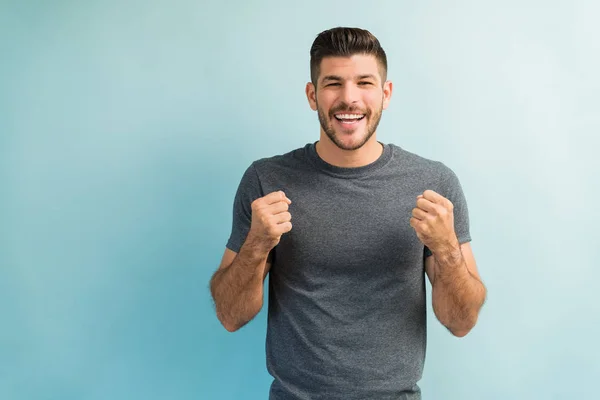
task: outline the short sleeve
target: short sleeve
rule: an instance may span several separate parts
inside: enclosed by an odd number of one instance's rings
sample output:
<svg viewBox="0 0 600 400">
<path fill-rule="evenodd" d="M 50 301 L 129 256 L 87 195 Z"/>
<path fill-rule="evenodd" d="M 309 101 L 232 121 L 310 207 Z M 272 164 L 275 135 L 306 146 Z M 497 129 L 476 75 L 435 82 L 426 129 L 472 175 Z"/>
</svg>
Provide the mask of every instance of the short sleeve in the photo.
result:
<svg viewBox="0 0 600 400">
<path fill-rule="evenodd" d="M 245 241 L 250 229 L 252 217 L 251 205 L 253 201 L 263 196 L 262 189 L 259 178 L 253 162 L 247 169 L 243 175 L 235 195 L 233 205 L 233 210 L 232 229 L 226 247 L 238 254 L 242 246 Z"/>
<path fill-rule="evenodd" d="M 471 241 L 469 217 L 467 202 L 460 182 L 456 174 L 449 168 L 442 164 L 443 168 L 440 185 L 441 196 L 442 195 L 451 201 L 454 207 L 454 227 L 460 245 Z M 425 246 L 425 257 L 432 255 L 432 252 Z"/>
</svg>

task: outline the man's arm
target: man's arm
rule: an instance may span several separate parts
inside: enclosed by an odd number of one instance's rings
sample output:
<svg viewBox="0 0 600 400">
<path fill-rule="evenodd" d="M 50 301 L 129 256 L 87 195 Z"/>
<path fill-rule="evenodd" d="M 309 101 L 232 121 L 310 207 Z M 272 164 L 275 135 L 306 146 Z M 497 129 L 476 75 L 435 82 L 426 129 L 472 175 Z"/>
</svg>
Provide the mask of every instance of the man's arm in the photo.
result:
<svg viewBox="0 0 600 400">
<path fill-rule="evenodd" d="M 460 246 L 454 227 L 454 204 L 447 198 L 431 190 L 425 190 L 422 195 L 417 196 L 416 206 L 413 210 L 410 222 L 420 240 L 432 253 L 425 261 L 425 269 L 431 282 L 433 290 L 433 304 L 434 312 L 439 321 L 445 326 L 456 336 L 461 337 L 466 335 L 474 326 L 478 318 L 478 313 L 486 298 L 486 290 L 479 275 L 469 242 Z M 462 215 L 463 222 L 466 216 Z"/>
<path fill-rule="evenodd" d="M 432 300 L 434 312 L 439 321 L 445 326 L 456 336 L 463 337 L 474 327 L 478 318 L 478 313 L 485 301 L 487 291 L 479 276 L 470 243 L 459 244 L 457 239 L 452 245 L 438 250 L 431 256 L 427 257 L 425 261 L 426 272 L 432 285 Z"/>
<path fill-rule="evenodd" d="M 229 332 L 233 332 L 239 329 L 255 317 L 262 308 L 264 295 L 263 284 L 265 278 L 271 267 L 271 253 L 265 253 L 250 240 L 244 243 L 239 253 L 226 249 L 219 268 L 213 276 L 210 282 L 210 290 L 215 303 L 217 316 L 220 321 Z"/>
<path fill-rule="evenodd" d="M 291 202 L 282 191 L 277 191 L 255 200 L 251 203 L 250 228 L 239 253 L 226 249 L 220 266 L 211 279 L 210 284 L 210 290 L 216 306 L 217 317 L 226 329 L 231 332 L 236 331 L 251 320 L 261 310 L 263 303 L 263 283 L 266 276 L 271 267 L 271 261 L 269 257 L 273 248 L 279 243 L 281 236 L 292 229 L 291 216 L 288 209 Z"/>
</svg>

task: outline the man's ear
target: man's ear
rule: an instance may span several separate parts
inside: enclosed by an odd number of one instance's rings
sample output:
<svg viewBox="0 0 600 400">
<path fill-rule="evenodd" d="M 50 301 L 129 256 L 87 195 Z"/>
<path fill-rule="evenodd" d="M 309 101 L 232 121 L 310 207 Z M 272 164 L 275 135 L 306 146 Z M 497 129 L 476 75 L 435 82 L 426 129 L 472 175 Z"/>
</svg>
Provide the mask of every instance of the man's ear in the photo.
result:
<svg viewBox="0 0 600 400">
<path fill-rule="evenodd" d="M 386 81 L 383 86 L 383 109 L 386 110 L 388 106 L 392 96 L 393 85 L 391 81 Z"/>
<path fill-rule="evenodd" d="M 307 98 L 309 105 L 313 111 L 316 111 L 317 109 L 316 93 L 316 89 L 312 82 L 308 82 L 306 85 L 306 89 L 305 90 Z"/>
</svg>

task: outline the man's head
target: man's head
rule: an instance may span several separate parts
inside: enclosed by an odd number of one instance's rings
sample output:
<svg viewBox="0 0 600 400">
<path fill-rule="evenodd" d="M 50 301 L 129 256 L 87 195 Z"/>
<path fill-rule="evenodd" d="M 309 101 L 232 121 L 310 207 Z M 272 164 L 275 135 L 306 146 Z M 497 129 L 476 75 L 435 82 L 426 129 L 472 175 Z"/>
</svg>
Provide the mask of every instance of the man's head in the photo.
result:
<svg viewBox="0 0 600 400">
<path fill-rule="evenodd" d="M 310 52 L 310 65 L 311 81 L 316 87 L 320 73 L 322 60 L 327 57 L 349 57 L 357 54 L 370 55 L 376 58 L 379 64 L 379 71 L 381 82 L 385 82 L 387 78 L 387 57 L 377 38 L 373 34 L 366 30 L 358 28 L 338 27 L 321 32 L 313 42 Z"/>
<path fill-rule="evenodd" d="M 355 28 L 335 28 L 320 33 L 313 43 L 310 53 L 311 82 L 307 83 L 306 92 L 311 108 L 317 111 L 322 130 L 337 147 L 346 150 L 355 150 L 361 147 L 373 136 L 380 121 L 382 110 L 387 108 L 391 95 L 392 85 L 387 80 L 387 59 L 384 51 L 376 37 L 366 30 Z"/>
</svg>

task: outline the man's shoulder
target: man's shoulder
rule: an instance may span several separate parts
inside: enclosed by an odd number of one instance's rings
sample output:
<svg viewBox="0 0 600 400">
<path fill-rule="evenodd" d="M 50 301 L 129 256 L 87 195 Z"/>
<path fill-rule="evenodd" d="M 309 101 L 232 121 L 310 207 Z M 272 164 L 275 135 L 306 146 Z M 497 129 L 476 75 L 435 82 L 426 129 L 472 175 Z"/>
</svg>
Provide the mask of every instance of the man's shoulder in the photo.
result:
<svg viewBox="0 0 600 400">
<path fill-rule="evenodd" d="M 394 154 L 396 155 L 395 159 L 402 163 L 404 163 L 419 169 L 431 170 L 436 171 L 445 172 L 448 168 L 442 161 L 431 158 L 429 158 L 415 152 L 410 151 L 396 144 L 390 143 L 389 145 L 393 150 Z"/>
<path fill-rule="evenodd" d="M 444 161 L 428 158 L 406 150 L 402 149 L 395 145 L 390 145 L 396 147 L 401 155 L 399 159 L 403 158 L 407 162 L 403 166 L 405 171 L 410 171 L 414 176 L 418 176 L 421 181 L 430 183 L 434 189 L 440 193 L 445 193 L 451 190 L 461 189 L 461 185 L 460 180 L 455 170 Z"/>
<path fill-rule="evenodd" d="M 311 144 L 309 143 L 304 146 L 282 153 L 269 156 L 266 156 L 256 159 L 252 164 L 254 167 L 259 169 L 266 168 L 271 168 L 279 166 L 293 166 L 305 160 L 308 148 Z"/>
</svg>

